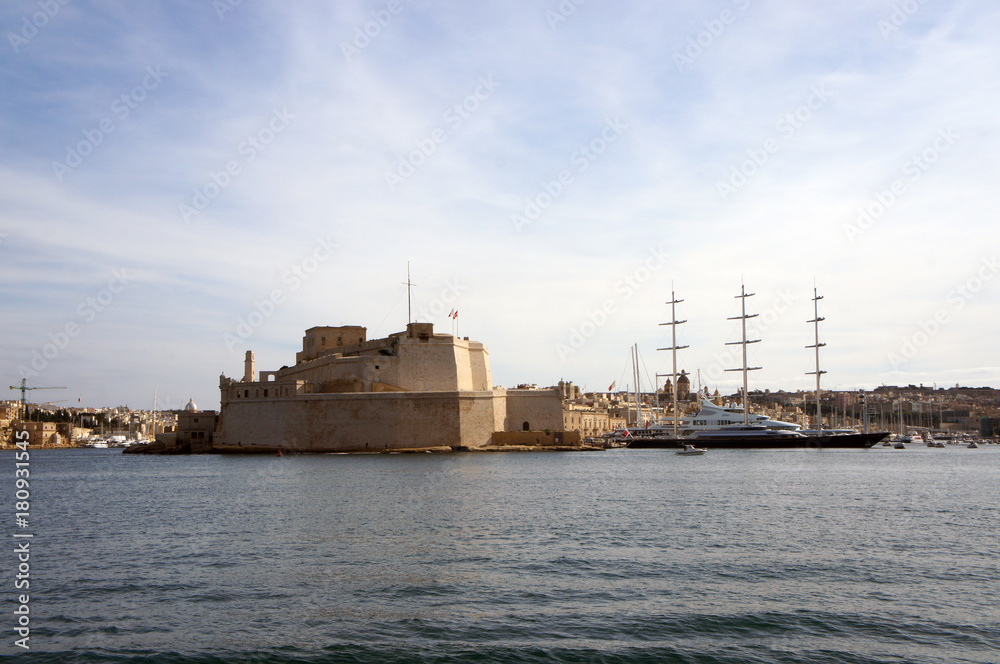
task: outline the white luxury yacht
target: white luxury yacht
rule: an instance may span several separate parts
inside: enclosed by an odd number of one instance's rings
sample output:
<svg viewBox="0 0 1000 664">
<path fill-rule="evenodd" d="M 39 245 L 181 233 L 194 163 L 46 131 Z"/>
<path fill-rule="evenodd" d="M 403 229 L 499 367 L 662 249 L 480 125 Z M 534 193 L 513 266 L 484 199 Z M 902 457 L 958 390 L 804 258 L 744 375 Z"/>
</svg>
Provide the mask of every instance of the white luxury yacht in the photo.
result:
<svg viewBox="0 0 1000 664">
<path fill-rule="evenodd" d="M 700 400 L 700 411 L 692 417 L 682 417 L 680 423 L 682 437 L 688 436 L 696 432 L 713 430 L 732 425 L 744 425 L 743 408 L 736 404 L 716 405 L 702 396 Z M 801 430 L 801 425 L 772 419 L 768 416 L 750 413 L 748 417 L 748 424 L 752 426 L 762 426 L 772 430 L 797 432 Z"/>
</svg>

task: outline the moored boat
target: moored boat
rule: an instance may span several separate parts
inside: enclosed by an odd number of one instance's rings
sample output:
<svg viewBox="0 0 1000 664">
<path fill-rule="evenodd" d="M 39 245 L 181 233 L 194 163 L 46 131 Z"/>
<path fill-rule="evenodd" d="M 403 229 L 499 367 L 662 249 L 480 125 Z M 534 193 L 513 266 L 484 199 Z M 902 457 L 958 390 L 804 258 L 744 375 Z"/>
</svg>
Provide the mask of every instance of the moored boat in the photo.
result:
<svg viewBox="0 0 1000 664">
<path fill-rule="evenodd" d="M 696 444 L 709 448 L 752 449 L 759 448 L 855 448 L 864 449 L 869 448 L 884 437 L 886 433 L 827 435 L 806 436 L 799 432 L 776 430 L 759 425 L 734 425 L 711 431 L 704 431 L 693 434 L 689 439 Z"/>
</svg>

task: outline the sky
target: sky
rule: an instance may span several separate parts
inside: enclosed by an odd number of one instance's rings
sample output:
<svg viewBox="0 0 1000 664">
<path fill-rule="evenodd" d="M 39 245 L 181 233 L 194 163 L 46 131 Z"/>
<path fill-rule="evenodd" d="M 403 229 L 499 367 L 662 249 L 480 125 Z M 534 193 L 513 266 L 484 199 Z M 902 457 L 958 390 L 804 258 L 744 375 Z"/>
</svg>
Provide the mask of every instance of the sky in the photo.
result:
<svg viewBox="0 0 1000 664">
<path fill-rule="evenodd" d="M 245 350 L 254 350 L 259 370 L 293 364 L 305 328 L 361 324 L 374 339 L 405 329 L 409 268 L 412 318 L 486 344 L 496 385 L 575 383 L 588 391 L 633 386 L 630 349 L 637 347 L 644 390 L 672 371 L 670 320 L 677 320 L 678 365 L 700 385 L 728 394 L 742 384 L 740 351 L 742 288 L 748 316 L 750 389 L 807 389 L 814 385 L 814 292 L 818 293 L 820 357 L 824 389 L 870 389 L 880 385 L 998 386 L 1000 149 L 1000 10 L 994 3 L 877 0 L 813 3 L 742 0 L 691 2 L 560 0 L 269 2 L 249 0 L 142 2 L 40 0 L 4 2 L 0 16 L 0 372 L 5 383 L 67 389 L 31 392 L 31 400 L 86 406 L 181 407 L 191 397 L 202 409 L 219 406 L 218 376 L 242 376 Z"/>
</svg>

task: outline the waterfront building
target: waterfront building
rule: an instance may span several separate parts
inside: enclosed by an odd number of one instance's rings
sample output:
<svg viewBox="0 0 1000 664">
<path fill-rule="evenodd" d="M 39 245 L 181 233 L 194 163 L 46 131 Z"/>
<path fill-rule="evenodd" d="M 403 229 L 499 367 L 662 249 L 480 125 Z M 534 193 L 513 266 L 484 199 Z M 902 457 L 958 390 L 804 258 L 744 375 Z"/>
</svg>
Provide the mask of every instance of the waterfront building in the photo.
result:
<svg viewBox="0 0 1000 664">
<path fill-rule="evenodd" d="M 177 425 L 175 435 L 175 446 L 195 453 L 211 451 L 218 422 L 218 416 L 215 410 L 200 411 L 192 398 L 184 409 L 177 413 Z"/>
<path fill-rule="evenodd" d="M 572 404 L 565 404 L 563 414 L 563 429 L 567 431 L 575 431 L 586 437 L 598 437 L 613 430 L 611 418 L 607 410 L 583 406 L 576 406 Z"/>
<path fill-rule="evenodd" d="M 62 440 L 57 431 L 57 423 L 53 422 L 39 421 L 27 421 L 20 424 L 28 433 L 29 446 L 44 446 L 57 445 L 61 444 Z"/>
<path fill-rule="evenodd" d="M 488 351 L 482 343 L 445 334 L 436 334 L 431 323 L 409 323 L 406 330 L 381 339 L 367 340 L 366 327 L 312 327 L 306 332 L 294 366 L 257 372 L 253 351 L 247 351 L 242 380 L 220 376 L 221 405 L 213 448 L 233 451 L 249 446 L 310 452 L 371 451 L 440 447 L 479 448 L 492 444 L 497 432 L 563 431 L 563 411 L 560 389 L 506 389 L 493 387 Z"/>
</svg>

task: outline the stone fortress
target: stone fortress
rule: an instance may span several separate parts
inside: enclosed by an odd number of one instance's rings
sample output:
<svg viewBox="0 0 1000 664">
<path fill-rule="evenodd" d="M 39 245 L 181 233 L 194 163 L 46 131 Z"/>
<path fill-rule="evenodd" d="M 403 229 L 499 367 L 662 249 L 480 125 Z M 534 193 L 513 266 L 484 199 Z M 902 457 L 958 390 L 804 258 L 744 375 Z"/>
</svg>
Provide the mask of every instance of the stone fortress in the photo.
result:
<svg viewBox="0 0 1000 664">
<path fill-rule="evenodd" d="M 366 328 L 357 326 L 313 327 L 306 331 L 294 366 L 257 373 L 252 350 L 247 352 L 242 380 L 220 376 L 221 406 L 211 446 L 218 451 L 238 451 L 242 447 L 303 452 L 358 452 L 432 448 L 473 449 L 517 443 L 523 432 L 534 432 L 552 444 L 564 443 L 562 398 L 557 389 L 506 389 L 493 387 L 488 352 L 482 343 L 435 332 L 431 323 L 409 323 L 405 331 L 368 341 Z"/>
</svg>

